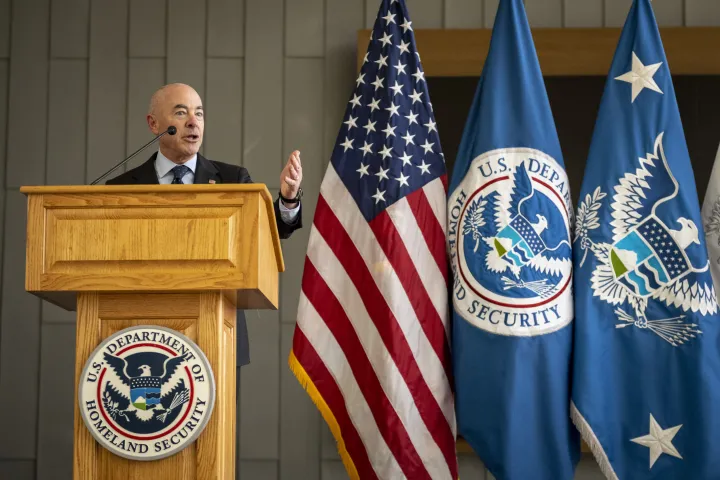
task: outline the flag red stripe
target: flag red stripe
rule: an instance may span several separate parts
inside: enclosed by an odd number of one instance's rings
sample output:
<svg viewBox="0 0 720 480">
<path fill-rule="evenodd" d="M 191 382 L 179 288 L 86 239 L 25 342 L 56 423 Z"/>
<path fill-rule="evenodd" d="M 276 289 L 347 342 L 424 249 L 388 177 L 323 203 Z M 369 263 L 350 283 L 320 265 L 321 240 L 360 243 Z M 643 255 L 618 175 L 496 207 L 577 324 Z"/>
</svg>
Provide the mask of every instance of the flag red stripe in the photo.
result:
<svg viewBox="0 0 720 480">
<path fill-rule="evenodd" d="M 405 428 L 384 391 L 364 350 L 359 338 L 342 306 L 312 263 L 306 259 L 303 281 L 305 295 L 324 321 L 343 351 L 357 383 L 375 419 L 377 427 L 402 470 L 410 478 L 430 478 Z M 316 225 L 322 221 L 316 215 Z"/>
<path fill-rule="evenodd" d="M 445 243 L 446 238 L 444 232 L 435 215 L 424 191 L 421 189 L 406 197 L 409 205 L 416 219 L 418 226 L 422 233 L 426 243 L 442 274 L 446 284 L 448 280 L 448 267 Z"/>
<path fill-rule="evenodd" d="M 446 374 L 450 379 L 451 363 L 449 346 L 444 325 L 421 280 L 413 262 L 401 237 L 397 231 L 387 211 L 383 211 L 370 222 L 370 226 L 375 234 L 376 239 L 384 252 L 406 293 L 421 326 L 432 347 L 443 365 Z"/>
<path fill-rule="evenodd" d="M 428 429 L 445 456 L 454 478 L 456 478 L 455 443 L 450 427 L 423 376 L 414 358 L 410 347 L 397 321 L 374 280 L 364 260 L 352 240 L 321 194 L 316 209 L 315 226 L 338 258 L 360 295 L 367 311 L 413 397 L 414 402 Z M 435 311 L 434 307 L 431 303 L 428 307 Z M 437 442 L 438 437 L 445 441 Z"/>
<path fill-rule="evenodd" d="M 444 324 L 420 279 L 414 264 L 387 211 L 383 211 L 370 222 L 371 229 L 398 277 L 414 310 L 424 332 L 443 365 L 448 380 L 452 379 L 451 359 L 449 345 Z M 422 402 L 417 401 L 427 394 L 421 390 L 426 387 L 431 396 L 427 383 L 419 381 L 415 390 L 408 383 L 420 413 L 433 438 L 445 456 L 449 466 L 454 465 L 455 453 L 455 442 L 453 434 L 447 421 L 438 421 L 437 415 L 446 420 L 433 396 Z M 413 360 L 412 365 L 418 367 Z"/>
<path fill-rule="evenodd" d="M 377 476 L 372 466 L 366 449 L 347 411 L 343 396 L 333 377 L 301 329 L 296 327 L 294 334 L 293 343 L 293 352 L 298 361 L 303 367 L 335 418 L 340 428 L 343 440 L 348 453 L 358 473 L 360 478 L 376 479 Z"/>
</svg>

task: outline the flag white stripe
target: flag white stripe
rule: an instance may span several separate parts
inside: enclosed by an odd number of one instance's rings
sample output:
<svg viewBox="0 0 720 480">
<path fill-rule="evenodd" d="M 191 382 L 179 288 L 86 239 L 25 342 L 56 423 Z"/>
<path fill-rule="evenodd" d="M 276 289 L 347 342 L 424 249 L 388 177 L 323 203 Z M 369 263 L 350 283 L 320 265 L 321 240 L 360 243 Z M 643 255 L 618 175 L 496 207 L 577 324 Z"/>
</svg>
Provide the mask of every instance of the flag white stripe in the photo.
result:
<svg viewBox="0 0 720 480">
<path fill-rule="evenodd" d="M 441 178 L 437 178 L 424 186 L 423 189 L 430 205 L 442 229 L 443 233 L 447 234 L 447 228 L 446 193 Z"/>
<path fill-rule="evenodd" d="M 407 200 L 404 197 L 386 210 L 399 234 L 417 271 L 422 283 L 442 322 L 448 339 L 450 339 L 447 288 L 442 274 L 429 248 L 421 230 Z"/>
<path fill-rule="evenodd" d="M 454 428 L 455 422 L 454 403 L 448 379 L 441 361 L 423 331 L 408 297 L 398 277 L 375 238 L 373 232 L 353 199 L 338 176 L 331 163 L 321 186 L 321 192 L 327 203 L 350 236 L 364 260 L 372 259 L 373 263 L 367 266 L 376 284 L 383 295 L 410 347 L 416 362 L 426 382 L 449 424 Z"/>
<path fill-rule="evenodd" d="M 380 478 L 405 478 L 401 469 L 377 427 L 371 411 L 350 368 L 344 352 L 323 320 L 301 290 L 299 302 L 298 326 L 317 353 L 334 379 L 343 396 L 347 411 L 352 422 L 366 448 L 370 462 Z"/>
<path fill-rule="evenodd" d="M 421 417 L 407 384 L 385 346 L 384 342 L 367 311 L 360 294 L 334 253 L 313 225 L 310 238 L 313 245 L 312 251 L 308 253 L 308 257 L 342 306 L 355 330 L 365 353 L 385 393 L 432 478 L 450 478 L 451 474 L 444 456 Z"/>
</svg>

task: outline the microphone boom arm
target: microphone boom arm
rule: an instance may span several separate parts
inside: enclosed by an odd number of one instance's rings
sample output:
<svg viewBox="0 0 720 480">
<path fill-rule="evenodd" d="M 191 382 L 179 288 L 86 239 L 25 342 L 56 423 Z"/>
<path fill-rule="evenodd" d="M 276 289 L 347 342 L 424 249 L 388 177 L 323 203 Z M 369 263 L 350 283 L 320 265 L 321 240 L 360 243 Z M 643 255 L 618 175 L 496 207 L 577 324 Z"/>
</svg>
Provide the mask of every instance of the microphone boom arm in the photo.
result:
<svg viewBox="0 0 720 480">
<path fill-rule="evenodd" d="M 151 144 L 159 139 L 166 134 L 174 135 L 177 130 L 175 126 L 171 126 L 164 132 L 163 132 L 151 140 L 131 155 L 117 164 L 112 168 L 92 182 L 90 185 L 94 185 L 128 161 L 133 158 L 139 153 Z"/>
</svg>

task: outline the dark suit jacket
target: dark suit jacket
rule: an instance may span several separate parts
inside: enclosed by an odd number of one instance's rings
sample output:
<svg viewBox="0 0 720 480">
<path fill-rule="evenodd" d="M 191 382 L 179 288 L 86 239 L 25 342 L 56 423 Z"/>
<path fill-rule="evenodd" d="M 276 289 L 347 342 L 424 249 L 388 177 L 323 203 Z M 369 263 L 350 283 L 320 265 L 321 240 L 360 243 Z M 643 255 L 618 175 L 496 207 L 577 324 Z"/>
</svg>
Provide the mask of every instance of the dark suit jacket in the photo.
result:
<svg viewBox="0 0 720 480">
<path fill-rule="evenodd" d="M 194 180 L 194 184 L 205 184 L 214 179 L 215 183 L 253 183 L 248 171 L 243 167 L 215 161 L 209 160 L 198 154 Z M 107 181 L 107 185 L 148 184 L 159 184 L 155 168 L 156 152 L 143 164 Z M 237 365 L 242 366 L 249 363 L 249 346 L 246 319 L 243 311 L 238 310 L 236 330 L 237 342 Z M 294 223 L 290 226 L 282 220 L 279 208 L 279 198 L 274 203 L 275 217 L 280 238 L 285 239 L 290 237 L 293 231 L 302 227 L 302 205 Z"/>
</svg>

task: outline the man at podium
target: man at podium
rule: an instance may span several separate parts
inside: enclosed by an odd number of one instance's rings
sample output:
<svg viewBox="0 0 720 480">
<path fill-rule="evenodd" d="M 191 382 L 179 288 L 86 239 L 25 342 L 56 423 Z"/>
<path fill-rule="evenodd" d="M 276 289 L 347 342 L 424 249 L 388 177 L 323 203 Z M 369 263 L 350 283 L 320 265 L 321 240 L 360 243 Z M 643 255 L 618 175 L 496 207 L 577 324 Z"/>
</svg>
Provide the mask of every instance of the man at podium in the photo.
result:
<svg viewBox="0 0 720 480">
<path fill-rule="evenodd" d="M 204 113 L 201 98 L 193 88 L 187 85 L 177 83 L 163 86 L 153 94 L 146 119 L 151 132 L 156 135 L 166 132 L 170 126 L 176 128 L 175 134 L 163 135 L 160 139 L 159 149 L 143 164 L 107 181 L 106 184 L 126 185 L 131 184 L 191 184 L 224 183 L 254 183 L 246 168 L 207 159 L 198 153 L 203 140 L 204 126 Z M 280 197 L 274 201 L 275 215 L 280 238 L 289 238 L 293 231 L 302 227 L 301 187 L 302 169 L 299 151 L 293 151 L 280 175 Z M 249 364 L 249 349 L 247 327 L 244 312 L 238 311 L 236 331 L 237 339 L 237 367 Z"/>
</svg>

